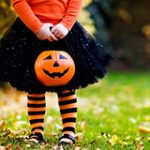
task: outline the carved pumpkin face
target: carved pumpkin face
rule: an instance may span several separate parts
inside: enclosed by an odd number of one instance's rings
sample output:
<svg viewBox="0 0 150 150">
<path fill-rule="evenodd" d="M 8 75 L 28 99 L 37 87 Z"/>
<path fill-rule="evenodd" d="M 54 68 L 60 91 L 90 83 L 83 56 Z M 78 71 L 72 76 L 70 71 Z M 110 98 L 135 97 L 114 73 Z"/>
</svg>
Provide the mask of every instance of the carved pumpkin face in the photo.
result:
<svg viewBox="0 0 150 150">
<path fill-rule="evenodd" d="M 61 86 L 66 84 L 71 80 L 74 75 L 75 71 L 75 66 L 73 61 L 70 55 L 67 53 L 63 51 L 56 51 L 52 50 L 54 51 L 45 51 L 43 52 L 37 57 L 34 68 L 35 68 L 35 72 L 38 80 L 44 84 L 44 85 L 49 86 Z"/>
</svg>

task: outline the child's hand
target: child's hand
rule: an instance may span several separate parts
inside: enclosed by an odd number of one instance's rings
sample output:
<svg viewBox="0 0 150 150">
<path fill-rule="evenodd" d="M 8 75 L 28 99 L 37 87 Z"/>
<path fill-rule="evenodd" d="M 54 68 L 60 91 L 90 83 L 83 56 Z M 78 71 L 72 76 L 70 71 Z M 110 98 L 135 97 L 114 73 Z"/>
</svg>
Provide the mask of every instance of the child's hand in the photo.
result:
<svg viewBox="0 0 150 150">
<path fill-rule="evenodd" d="M 70 31 L 62 24 L 60 23 L 54 26 L 53 27 L 51 30 L 51 31 L 56 38 L 61 39 L 65 37 L 68 33 Z"/>
<path fill-rule="evenodd" d="M 51 27 L 52 29 L 53 25 L 49 23 L 44 23 L 40 30 L 36 33 L 36 36 L 41 40 L 47 40 L 51 42 L 53 41 L 57 41 L 58 40 L 56 36 L 55 38 L 55 34 L 54 36 L 50 29 Z"/>
</svg>

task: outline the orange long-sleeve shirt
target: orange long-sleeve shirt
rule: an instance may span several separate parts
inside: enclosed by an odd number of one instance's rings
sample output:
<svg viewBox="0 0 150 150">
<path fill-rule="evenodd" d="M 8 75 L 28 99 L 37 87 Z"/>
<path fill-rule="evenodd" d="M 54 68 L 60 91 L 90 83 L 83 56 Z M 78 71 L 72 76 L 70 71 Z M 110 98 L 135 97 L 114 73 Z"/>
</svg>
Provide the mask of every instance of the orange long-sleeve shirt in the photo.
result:
<svg viewBox="0 0 150 150">
<path fill-rule="evenodd" d="M 39 30 L 43 24 L 44 23 L 50 23 L 54 24 L 61 23 L 63 24 L 70 30 L 77 19 L 79 15 L 80 11 L 82 7 L 82 0 L 11 0 L 13 7 L 15 11 L 27 27 L 33 31 L 34 32 L 40 31 Z"/>
</svg>

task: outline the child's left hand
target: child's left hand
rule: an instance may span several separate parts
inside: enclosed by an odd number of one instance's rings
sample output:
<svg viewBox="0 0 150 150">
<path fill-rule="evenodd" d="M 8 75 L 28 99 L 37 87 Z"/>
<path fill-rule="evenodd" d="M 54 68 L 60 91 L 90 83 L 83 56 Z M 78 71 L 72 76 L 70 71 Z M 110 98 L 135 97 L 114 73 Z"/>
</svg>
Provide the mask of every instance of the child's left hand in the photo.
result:
<svg viewBox="0 0 150 150">
<path fill-rule="evenodd" d="M 59 39 L 63 39 L 68 33 L 69 31 L 63 24 L 59 23 L 60 24 L 56 24 L 56 25 L 52 27 L 51 31 L 54 36 Z"/>
</svg>

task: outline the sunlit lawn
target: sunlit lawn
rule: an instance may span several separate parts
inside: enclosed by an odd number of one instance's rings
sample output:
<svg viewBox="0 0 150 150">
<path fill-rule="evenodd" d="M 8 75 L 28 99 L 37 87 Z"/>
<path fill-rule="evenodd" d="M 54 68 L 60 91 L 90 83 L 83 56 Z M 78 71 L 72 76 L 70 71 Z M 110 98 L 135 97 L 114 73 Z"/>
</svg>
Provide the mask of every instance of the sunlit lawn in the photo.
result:
<svg viewBox="0 0 150 150">
<path fill-rule="evenodd" d="M 78 90 L 77 93 L 79 103 L 77 125 L 77 138 L 76 149 L 97 150 L 113 150 L 111 149 L 118 150 L 149 150 L 150 148 L 150 72 L 125 72 L 121 73 L 117 72 L 110 72 L 106 77 L 97 84 L 92 85 L 85 89 Z M 47 103 L 48 103 L 46 116 L 45 123 L 45 137 L 47 140 L 47 144 L 43 146 L 36 145 L 32 145 L 25 140 L 25 136 L 29 135 L 29 123 L 27 117 L 25 103 L 26 99 L 24 94 L 20 96 L 20 93 L 13 94 L 13 95 L 8 92 L 2 91 L 0 94 L 1 101 L 0 102 L 1 112 L 0 121 L 0 142 L 1 148 L 16 149 L 54 149 L 55 145 L 57 145 L 59 137 L 61 133 L 61 121 L 57 104 L 57 100 L 53 92 L 52 96 L 48 93 Z M 6 95 L 11 95 L 10 101 Z M 18 99 L 19 105 L 15 104 Z"/>
</svg>

